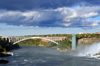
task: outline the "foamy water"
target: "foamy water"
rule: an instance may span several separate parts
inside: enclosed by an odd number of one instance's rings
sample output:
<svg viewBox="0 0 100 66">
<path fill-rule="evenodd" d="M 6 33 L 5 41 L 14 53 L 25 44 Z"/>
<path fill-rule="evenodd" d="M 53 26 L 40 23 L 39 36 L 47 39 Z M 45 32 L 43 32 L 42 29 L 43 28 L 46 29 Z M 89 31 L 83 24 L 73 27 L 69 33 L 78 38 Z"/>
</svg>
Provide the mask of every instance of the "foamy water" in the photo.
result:
<svg viewBox="0 0 100 66">
<path fill-rule="evenodd" d="M 78 46 L 75 51 L 72 51 L 71 54 L 78 56 L 86 56 L 95 58 L 99 58 L 100 54 L 100 42 L 98 43 L 94 43 L 90 45 L 84 46 Z"/>
</svg>

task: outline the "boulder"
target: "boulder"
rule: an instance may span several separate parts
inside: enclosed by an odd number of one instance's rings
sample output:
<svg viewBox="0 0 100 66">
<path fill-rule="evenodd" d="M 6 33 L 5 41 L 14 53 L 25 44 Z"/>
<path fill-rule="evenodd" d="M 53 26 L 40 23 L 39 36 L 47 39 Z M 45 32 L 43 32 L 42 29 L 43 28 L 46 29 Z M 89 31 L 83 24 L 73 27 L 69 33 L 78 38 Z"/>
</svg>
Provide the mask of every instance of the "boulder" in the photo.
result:
<svg viewBox="0 0 100 66">
<path fill-rule="evenodd" d="M 0 64 L 7 64 L 9 61 L 8 60 L 0 59 Z"/>
<path fill-rule="evenodd" d="M 0 52 L 0 57 L 4 57 L 11 56 L 14 54 L 10 52 L 2 52 L 1 54 Z"/>
</svg>

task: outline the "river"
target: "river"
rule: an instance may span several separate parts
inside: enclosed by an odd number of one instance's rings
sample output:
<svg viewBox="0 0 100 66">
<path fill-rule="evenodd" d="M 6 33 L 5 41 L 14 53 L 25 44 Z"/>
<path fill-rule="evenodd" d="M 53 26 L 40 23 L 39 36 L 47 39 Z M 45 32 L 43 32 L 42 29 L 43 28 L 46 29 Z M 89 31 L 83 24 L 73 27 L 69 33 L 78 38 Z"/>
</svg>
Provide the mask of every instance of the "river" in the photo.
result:
<svg viewBox="0 0 100 66">
<path fill-rule="evenodd" d="M 12 53 L 13 51 L 14 55 L 9 57 L 5 57 L 3 58 L 9 61 L 9 63 L 5 64 L 1 64 L 0 66 L 100 66 L 100 59 L 89 58 L 85 57 L 80 57 L 67 54 L 69 53 L 59 52 L 57 49 L 53 48 L 47 48 L 41 47 L 27 46 L 21 46 L 21 49 L 19 49 L 11 51 Z"/>
</svg>

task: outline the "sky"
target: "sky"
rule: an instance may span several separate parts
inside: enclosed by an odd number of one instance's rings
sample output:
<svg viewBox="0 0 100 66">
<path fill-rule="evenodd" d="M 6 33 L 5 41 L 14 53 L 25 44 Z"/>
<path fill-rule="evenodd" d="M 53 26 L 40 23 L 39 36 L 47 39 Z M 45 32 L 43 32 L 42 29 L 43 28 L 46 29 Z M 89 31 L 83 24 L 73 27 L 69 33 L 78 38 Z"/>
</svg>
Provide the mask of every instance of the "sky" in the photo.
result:
<svg viewBox="0 0 100 66">
<path fill-rule="evenodd" d="M 33 35 L 37 35 L 54 34 L 79 34 L 80 32 L 87 33 L 91 33 L 100 32 L 100 0 L 0 0 L 0 35 L 5 36 L 16 36 Z"/>
</svg>

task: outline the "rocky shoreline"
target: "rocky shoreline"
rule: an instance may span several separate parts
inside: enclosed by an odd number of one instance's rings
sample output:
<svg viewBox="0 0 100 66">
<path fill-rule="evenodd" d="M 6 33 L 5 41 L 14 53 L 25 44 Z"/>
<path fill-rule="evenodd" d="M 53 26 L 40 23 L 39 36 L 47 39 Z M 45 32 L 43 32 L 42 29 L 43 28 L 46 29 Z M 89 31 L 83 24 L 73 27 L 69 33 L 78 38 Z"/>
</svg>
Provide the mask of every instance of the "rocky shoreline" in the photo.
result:
<svg viewBox="0 0 100 66">
<path fill-rule="evenodd" d="M 13 55 L 13 53 L 9 51 L 12 50 L 20 48 L 18 44 L 14 44 L 16 45 L 7 46 L 6 48 L 0 48 L 0 58 L 11 56 Z M 4 59 L 0 59 L 0 64 L 5 64 L 9 63 L 9 61 Z"/>
<path fill-rule="evenodd" d="M 0 62 L 0 64 L 5 64 L 9 63 L 9 61 L 4 59 L 1 59 Z"/>
</svg>

